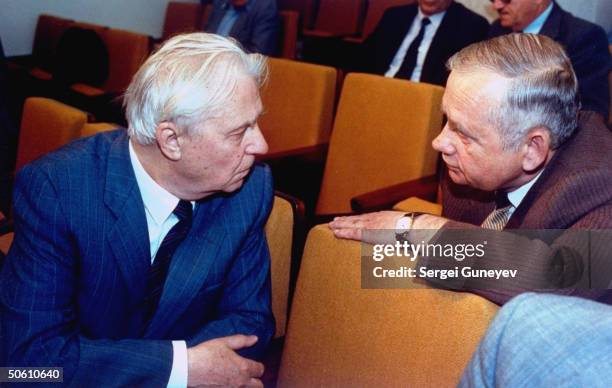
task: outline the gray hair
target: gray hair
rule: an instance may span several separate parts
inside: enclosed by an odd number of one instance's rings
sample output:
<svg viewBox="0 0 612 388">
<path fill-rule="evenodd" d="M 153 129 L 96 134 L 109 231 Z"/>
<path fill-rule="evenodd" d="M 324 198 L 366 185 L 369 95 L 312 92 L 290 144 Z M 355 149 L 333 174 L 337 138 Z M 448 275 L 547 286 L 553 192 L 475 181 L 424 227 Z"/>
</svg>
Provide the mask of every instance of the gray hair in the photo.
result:
<svg viewBox="0 0 612 388">
<path fill-rule="evenodd" d="M 259 54 L 247 54 L 235 40 L 208 33 L 191 33 L 176 36 L 165 42 L 140 68 L 133 78 L 124 96 L 129 135 L 139 143 L 145 145 L 155 143 L 155 130 L 158 124 L 165 121 L 171 122 L 188 132 L 192 131 L 195 123 L 204 120 L 218 113 L 233 94 L 240 75 L 251 76 L 260 87 L 267 77 L 267 66 L 265 57 Z"/>
<path fill-rule="evenodd" d="M 580 108 L 577 80 L 569 59 L 561 46 L 553 40 L 543 35 L 525 34 L 510 34 L 468 46 L 449 59 L 447 66 L 451 71 L 466 72 L 485 70 L 502 76 L 509 80 L 509 86 L 500 106 L 492 106 L 488 111 L 489 121 L 498 128 L 505 148 L 517 148 L 528 132 L 535 127 L 542 126 L 549 130 L 553 149 L 558 148 L 573 132 L 577 125 L 577 115 Z"/>
</svg>

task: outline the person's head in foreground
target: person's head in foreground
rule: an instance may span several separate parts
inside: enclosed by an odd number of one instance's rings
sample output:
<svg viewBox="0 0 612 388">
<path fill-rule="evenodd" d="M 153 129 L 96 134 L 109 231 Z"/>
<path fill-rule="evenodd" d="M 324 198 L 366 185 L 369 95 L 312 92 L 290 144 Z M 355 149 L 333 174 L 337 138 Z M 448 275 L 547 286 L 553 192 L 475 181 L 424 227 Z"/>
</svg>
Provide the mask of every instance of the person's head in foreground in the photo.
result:
<svg viewBox="0 0 612 388">
<path fill-rule="evenodd" d="M 569 60 L 560 45 L 546 36 L 529 34 L 510 34 L 469 46 L 452 57 L 447 64 L 451 71 L 443 99 L 443 110 L 449 120 L 440 134 L 433 142 L 433 147 L 441 153 L 451 179 L 456 183 L 487 191 L 501 190 L 511 191 L 530 181 L 551 159 L 555 151 L 572 133 L 576 127 L 579 105 L 577 95 L 577 81 Z"/>
<path fill-rule="evenodd" d="M 135 149 L 144 167 L 156 182 L 177 197 L 187 200 L 197 200 L 217 192 L 231 192 L 239 189 L 250 171 L 256 156 L 267 152 L 267 145 L 257 124 L 257 120 L 263 109 L 258 89 L 265 78 L 267 69 L 264 56 L 256 54 L 246 54 L 234 41 L 216 35 L 203 33 L 193 33 L 174 37 L 169 40 L 147 60 L 134 77 L 125 95 L 126 116 L 129 124 L 128 131 Z"/>
</svg>

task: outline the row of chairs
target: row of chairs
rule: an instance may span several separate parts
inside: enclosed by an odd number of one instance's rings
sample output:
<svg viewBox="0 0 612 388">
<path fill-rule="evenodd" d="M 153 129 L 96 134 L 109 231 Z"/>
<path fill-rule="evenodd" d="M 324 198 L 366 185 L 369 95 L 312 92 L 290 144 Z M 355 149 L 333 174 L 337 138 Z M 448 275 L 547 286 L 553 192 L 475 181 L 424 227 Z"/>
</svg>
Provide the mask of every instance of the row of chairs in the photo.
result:
<svg viewBox="0 0 612 388">
<path fill-rule="evenodd" d="M 61 60 L 57 55 L 57 48 L 63 35 L 69 28 L 74 27 L 95 31 L 102 40 L 108 51 L 108 78 L 99 86 L 80 84 L 72 85 L 74 90 L 89 96 L 95 96 L 107 93 L 118 93 L 123 91 L 129 83 L 132 77 L 149 54 L 151 47 L 151 38 L 146 35 L 124 30 L 89 23 L 79 22 L 51 15 L 41 14 L 38 19 L 33 46 L 32 55 L 25 58 L 17 58 L 9 64 L 14 67 L 18 66 L 25 67 L 30 75 L 40 80 L 48 81 L 52 79 L 54 68 Z"/>
<path fill-rule="evenodd" d="M 304 36 L 350 36 L 352 41 L 356 40 L 361 41 L 371 33 L 380 20 L 385 10 L 391 7 L 412 4 L 417 0 L 277 0 L 280 10 L 293 10 L 299 12 L 302 19 L 303 32 Z"/>
<path fill-rule="evenodd" d="M 397 184 L 435 174 L 438 154 L 431 148 L 431 142 L 442 127 L 441 101 L 443 93 L 443 87 L 367 74 L 350 73 L 339 83 L 337 71 L 330 67 L 271 58 L 269 83 L 262 90 L 262 99 L 267 113 L 260 118 L 260 126 L 270 146 L 267 160 L 281 166 L 288 159 L 310 154 L 318 150 L 325 164 L 316 210 L 317 215 L 347 213 L 351 211 L 351 199 L 361 194 Z M 283 179 L 302 180 L 301 170 L 283 174 Z M 341 85 L 338 105 L 334 115 L 337 85 Z M 302 193 L 285 189 L 280 181 L 281 188 L 300 198 Z"/>
</svg>

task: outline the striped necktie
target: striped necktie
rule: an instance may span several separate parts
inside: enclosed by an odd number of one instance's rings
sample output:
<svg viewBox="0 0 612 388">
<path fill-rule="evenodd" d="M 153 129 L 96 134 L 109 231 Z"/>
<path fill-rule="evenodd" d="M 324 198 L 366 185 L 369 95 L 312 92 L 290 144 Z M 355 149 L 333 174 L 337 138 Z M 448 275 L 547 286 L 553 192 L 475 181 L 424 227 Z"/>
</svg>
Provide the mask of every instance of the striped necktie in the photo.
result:
<svg viewBox="0 0 612 388">
<path fill-rule="evenodd" d="M 169 268 L 171 259 L 176 249 L 188 234 L 191 227 L 193 211 L 192 204 L 188 201 L 180 200 L 173 212 L 179 220 L 170 230 L 164 238 L 158 250 L 154 260 L 148 272 L 146 293 L 144 305 L 145 309 L 145 325 L 147 325 L 157 309 Z"/>
<path fill-rule="evenodd" d="M 496 191 L 496 207 L 487 217 L 481 225 L 482 228 L 490 229 L 499 231 L 503 230 L 511 215 L 512 210 L 513 206 L 508 199 L 507 193 L 503 191 Z"/>
</svg>

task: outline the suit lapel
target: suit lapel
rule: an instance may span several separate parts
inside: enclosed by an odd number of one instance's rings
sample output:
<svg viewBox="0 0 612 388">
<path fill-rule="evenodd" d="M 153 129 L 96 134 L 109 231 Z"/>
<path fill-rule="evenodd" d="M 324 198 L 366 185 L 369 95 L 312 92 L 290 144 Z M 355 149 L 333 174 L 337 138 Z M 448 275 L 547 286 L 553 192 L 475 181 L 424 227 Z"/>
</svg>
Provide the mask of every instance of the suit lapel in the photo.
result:
<svg viewBox="0 0 612 388">
<path fill-rule="evenodd" d="M 146 338 L 163 338 L 165 333 L 169 330 L 174 322 L 178 319 L 200 290 L 205 282 L 212 264 L 219 255 L 226 232 L 221 220 L 215 213 L 223 200 L 221 196 L 201 203 L 196 210 L 193 226 L 188 236 L 180 245 L 172 258 L 168 274 L 158 308 L 145 334 Z"/>
<path fill-rule="evenodd" d="M 549 16 L 540 30 L 540 34 L 547 36 L 555 40 L 559 40 L 561 20 L 562 16 L 562 11 L 556 3 L 553 3 L 553 8 Z"/>
<path fill-rule="evenodd" d="M 139 303 L 144 295 L 146 276 L 150 263 L 150 254 L 148 232 L 144 207 L 130 161 L 128 147 L 128 137 L 123 133 L 111 144 L 107 166 L 104 196 L 104 202 L 116 217 L 108 235 L 108 241 L 124 279 L 127 287 L 130 291 L 128 296 L 131 303 Z"/>
</svg>

